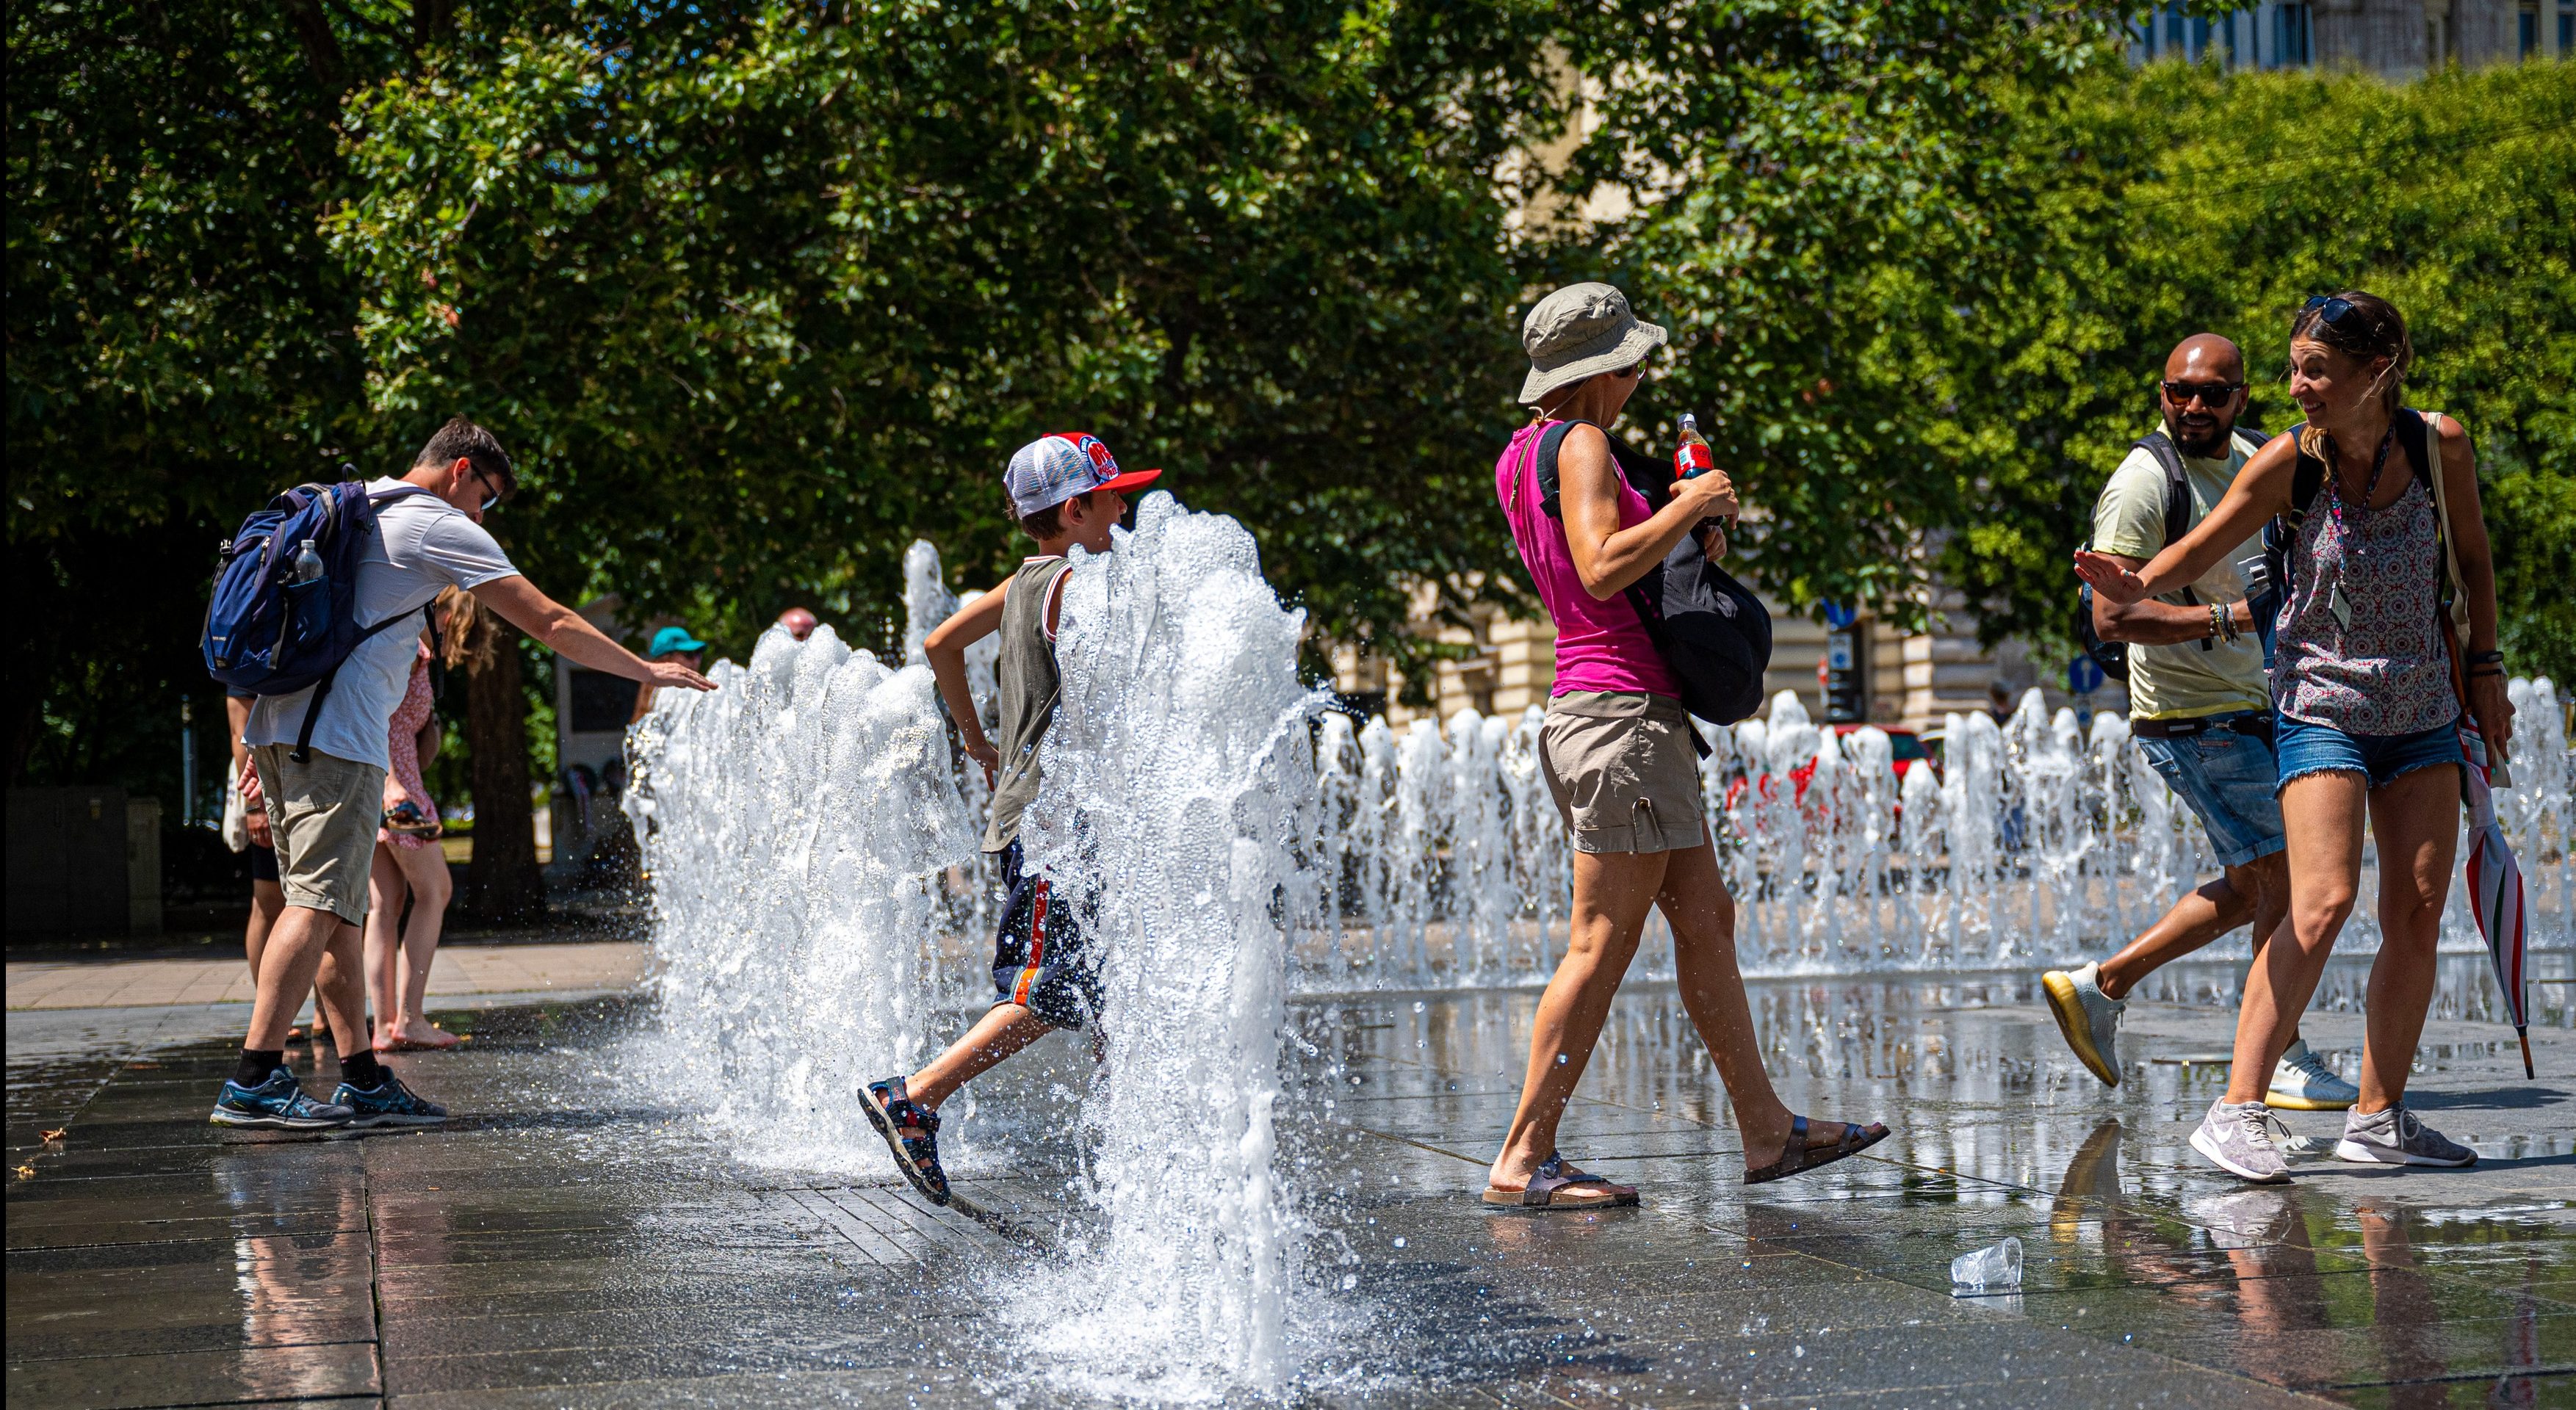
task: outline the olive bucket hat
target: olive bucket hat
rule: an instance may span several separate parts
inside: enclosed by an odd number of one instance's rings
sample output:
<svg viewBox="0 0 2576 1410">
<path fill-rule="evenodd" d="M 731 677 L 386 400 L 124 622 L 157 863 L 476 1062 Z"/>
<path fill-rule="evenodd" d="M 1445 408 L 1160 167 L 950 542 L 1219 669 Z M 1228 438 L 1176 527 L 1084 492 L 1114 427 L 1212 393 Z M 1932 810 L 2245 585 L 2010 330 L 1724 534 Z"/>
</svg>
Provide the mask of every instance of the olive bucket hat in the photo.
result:
<svg viewBox="0 0 2576 1410">
<path fill-rule="evenodd" d="M 1532 364 L 1518 399 L 1525 405 L 1538 404 L 1549 392 L 1592 376 L 1628 367 L 1668 340 L 1666 328 L 1637 320 L 1623 292 L 1607 283 L 1585 282 L 1560 288 L 1539 301 L 1524 321 L 1523 342 Z"/>
</svg>

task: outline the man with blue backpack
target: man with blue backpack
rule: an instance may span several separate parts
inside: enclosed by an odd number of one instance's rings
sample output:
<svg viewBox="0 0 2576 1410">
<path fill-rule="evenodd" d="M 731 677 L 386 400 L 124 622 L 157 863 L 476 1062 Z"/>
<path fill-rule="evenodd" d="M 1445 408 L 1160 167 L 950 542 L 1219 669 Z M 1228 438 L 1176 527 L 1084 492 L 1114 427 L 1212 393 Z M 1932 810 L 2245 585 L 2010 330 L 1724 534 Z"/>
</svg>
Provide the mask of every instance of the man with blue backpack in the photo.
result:
<svg viewBox="0 0 2576 1410">
<path fill-rule="evenodd" d="M 676 663 L 646 663 L 528 584 L 481 523 L 516 486 L 512 463 L 492 433 L 459 416 L 438 430 L 402 478 L 297 487 L 251 517 L 225 546 L 202 645 L 216 680 L 257 696 L 242 734 L 267 800 L 285 904 L 261 956 L 255 1004 L 239 1067 L 220 1093 L 210 1120 L 219 1125 L 286 1129 L 435 1124 L 447 1115 L 377 1063 L 366 1018 L 360 934 L 389 758 L 388 725 L 403 696 L 431 602 L 448 585 L 470 592 L 499 616 L 578 664 L 649 684 L 712 689 L 700 674 Z M 316 979 L 344 1078 L 328 1104 L 311 1099 L 283 1063 L 284 1035 Z"/>
<path fill-rule="evenodd" d="M 2116 1041 L 2126 994 L 2154 970 L 2250 923 L 2257 951 L 2284 924 L 2289 894 L 2263 630 L 2274 599 L 2262 583 L 2263 541 L 2257 535 L 2181 593 L 2121 606 L 2081 594 L 2076 633 L 2106 672 L 2124 678 L 2130 694 L 2131 734 L 2143 756 L 2202 821 L 2224 874 L 2187 895 L 2111 959 L 2042 974 L 2042 990 L 2075 1056 L 2106 1085 L 2121 1080 Z M 2266 437 L 2238 423 L 2246 405 L 2244 364 L 2236 344 L 2217 334 L 2186 338 L 2169 356 L 2160 390 L 2162 427 L 2133 444 L 2096 502 L 2090 547 L 2141 567 L 2207 516 Z M 2299 1111 L 2350 1107 L 2359 1093 L 2301 1041 L 2294 1041 L 2271 1075 L 2267 1104 Z"/>
</svg>

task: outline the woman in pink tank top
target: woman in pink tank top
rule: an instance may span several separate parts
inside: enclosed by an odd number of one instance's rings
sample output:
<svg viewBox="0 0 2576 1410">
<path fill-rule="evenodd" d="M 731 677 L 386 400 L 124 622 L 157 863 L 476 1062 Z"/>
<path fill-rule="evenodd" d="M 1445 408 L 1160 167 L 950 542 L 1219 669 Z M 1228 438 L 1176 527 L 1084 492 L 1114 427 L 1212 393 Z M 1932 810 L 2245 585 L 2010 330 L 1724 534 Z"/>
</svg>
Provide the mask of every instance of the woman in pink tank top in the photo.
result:
<svg viewBox="0 0 2576 1410">
<path fill-rule="evenodd" d="M 1666 332 L 1636 319 L 1615 287 L 1581 283 L 1553 293 L 1531 310 L 1523 334 L 1533 365 L 1520 397 L 1542 413 L 1514 437 L 1496 466 L 1496 491 L 1522 558 L 1557 629 L 1557 676 L 1541 737 L 1541 768 L 1575 846 L 1569 949 L 1538 1004 L 1524 1089 L 1482 1199 L 1489 1204 L 1565 1209 L 1637 1203 L 1637 1191 L 1580 1171 L 1555 1149 L 1558 1122 L 1584 1070 L 1651 910 L 1661 907 L 1673 932 L 1682 998 L 1726 1085 L 1745 1144 L 1748 1183 L 1763 1182 L 1841 1159 L 1887 1136 L 1884 1125 L 1810 1124 L 1780 1103 L 1765 1073 L 1734 951 L 1734 912 L 1705 825 L 1690 724 L 1673 677 L 1625 594 L 1704 520 L 1736 512 L 1735 492 L 1723 471 L 1677 482 L 1665 507 L 1656 510 L 1620 472 L 1607 436 Z M 1541 484 L 1543 437 L 1557 422 L 1572 421 L 1557 445 L 1560 496 L 1552 514 Z"/>
</svg>

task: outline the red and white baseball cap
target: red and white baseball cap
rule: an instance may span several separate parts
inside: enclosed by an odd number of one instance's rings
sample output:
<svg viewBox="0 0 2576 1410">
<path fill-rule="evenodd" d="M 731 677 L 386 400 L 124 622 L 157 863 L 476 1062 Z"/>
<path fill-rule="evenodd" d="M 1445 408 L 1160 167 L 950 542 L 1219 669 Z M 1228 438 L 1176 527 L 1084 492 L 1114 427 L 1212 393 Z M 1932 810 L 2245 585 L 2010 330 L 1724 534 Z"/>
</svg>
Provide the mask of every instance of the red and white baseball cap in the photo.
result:
<svg viewBox="0 0 2576 1410">
<path fill-rule="evenodd" d="M 1123 473 L 1105 444 L 1087 432 L 1050 433 L 1014 452 L 1006 472 L 1006 486 L 1017 517 L 1025 518 L 1091 491 L 1111 490 L 1123 493 L 1149 485 L 1163 472 L 1159 469 Z"/>
</svg>

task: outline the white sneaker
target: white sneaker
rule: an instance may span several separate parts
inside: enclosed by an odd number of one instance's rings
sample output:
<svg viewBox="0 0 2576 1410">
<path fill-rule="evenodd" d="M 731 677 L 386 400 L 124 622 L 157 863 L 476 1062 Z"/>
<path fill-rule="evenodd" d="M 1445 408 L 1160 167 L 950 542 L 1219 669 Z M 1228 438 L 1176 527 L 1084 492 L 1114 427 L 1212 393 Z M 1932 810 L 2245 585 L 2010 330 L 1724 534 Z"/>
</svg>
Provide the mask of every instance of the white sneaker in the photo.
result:
<svg viewBox="0 0 2576 1410">
<path fill-rule="evenodd" d="M 2302 1039 L 2293 1043 L 2278 1062 L 2265 1100 L 2268 1107 L 2305 1111 L 2349 1109 L 2358 1098 L 2358 1087 L 2337 1075 Z"/>
<path fill-rule="evenodd" d="M 2222 1099 L 2212 1104 L 2199 1127 L 2191 1134 L 2190 1143 L 2202 1155 L 2230 1173 L 2253 1183 L 2276 1184 L 2289 1181 L 2285 1160 L 2274 1145 L 2267 1125 L 2268 1111 L 2262 1102 L 2229 1105 Z"/>
<path fill-rule="evenodd" d="M 2476 1164 L 2476 1153 L 2422 1124 L 2401 1102 L 2377 1113 L 2348 1112 L 2345 1131 L 2334 1152 L 2339 1159 L 2359 1163 L 2461 1167 Z"/>
<path fill-rule="evenodd" d="M 2117 1087 L 2121 1077 L 2116 1051 L 2116 1035 L 2125 1003 L 2105 996 L 2098 985 L 2099 962 L 2089 962 L 2075 971 L 2049 970 L 2042 975 L 2042 987 L 2065 1040 L 2085 1067 L 2104 1083 Z"/>
</svg>

